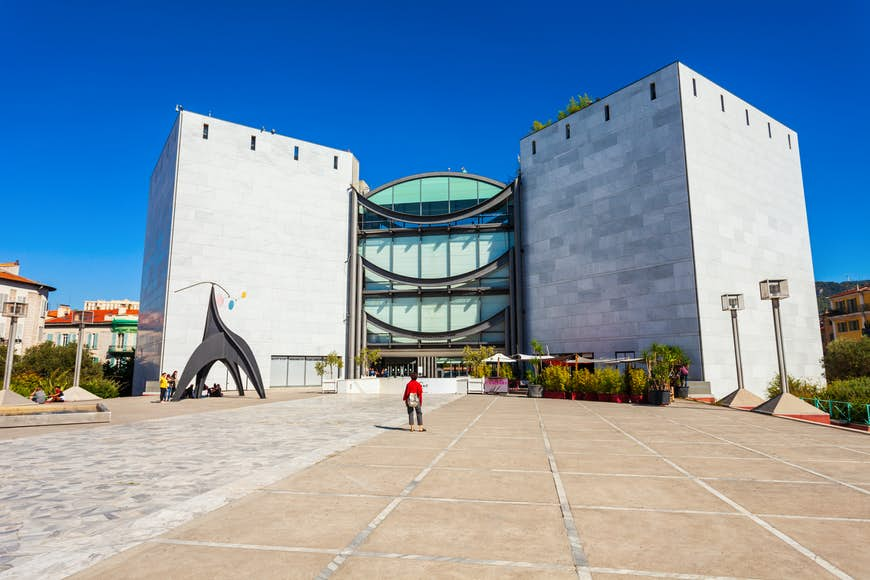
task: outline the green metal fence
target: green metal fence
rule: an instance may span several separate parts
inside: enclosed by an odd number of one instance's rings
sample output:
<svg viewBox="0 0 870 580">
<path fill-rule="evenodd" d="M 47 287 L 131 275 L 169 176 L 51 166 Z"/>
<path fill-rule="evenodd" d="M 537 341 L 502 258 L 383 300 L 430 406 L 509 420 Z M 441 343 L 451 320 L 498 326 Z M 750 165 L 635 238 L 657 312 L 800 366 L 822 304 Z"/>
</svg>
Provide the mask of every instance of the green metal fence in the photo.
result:
<svg viewBox="0 0 870 580">
<path fill-rule="evenodd" d="M 809 398 L 803 397 L 802 399 L 814 405 L 815 407 L 828 413 L 832 421 L 865 425 L 870 425 L 870 404 L 855 404 L 843 401 L 825 400 L 817 398 Z"/>
</svg>

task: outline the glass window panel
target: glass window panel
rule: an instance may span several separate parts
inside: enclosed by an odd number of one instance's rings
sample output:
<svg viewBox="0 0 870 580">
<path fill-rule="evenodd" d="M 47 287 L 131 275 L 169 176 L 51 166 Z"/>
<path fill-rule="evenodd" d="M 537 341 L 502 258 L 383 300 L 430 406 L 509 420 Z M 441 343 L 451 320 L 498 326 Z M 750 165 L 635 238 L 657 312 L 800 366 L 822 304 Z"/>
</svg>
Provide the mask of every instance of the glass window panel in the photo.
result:
<svg viewBox="0 0 870 580">
<path fill-rule="evenodd" d="M 449 275 L 456 275 L 472 271 L 478 267 L 477 256 L 477 247 L 475 234 L 459 234 L 450 236 L 450 252 Z"/>
<path fill-rule="evenodd" d="M 507 232 L 483 232 L 479 234 L 479 260 L 481 265 L 491 262 L 503 254 L 508 248 L 509 241 Z"/>
<path fill-rule="evenodd" d="M 364 304 L 364 309 L 366 313 L 384 322 L 390 323 L 391 306 L 389 298 L 366 298 Z"/>
<path fill-rule="evenodd" d="M 321 378 L 317 373 L 315 369 L 315 365 L 319 359 L 319 357 L 311 358 L 313 357 L 308 357 L 305 362 L 305 386 L 317 386 L 321 385 Z M 328 368 L 324 376 L 328 378 Z"/>
<path fill-rule="evenodd" d="M 450 178 L 450 198 L 451 202 L 473 200 L 476 204 L 478 197 L 478 182 L 472 179 L 455 177 Z"/>
<path fill-rule="evenodd" d="M 398 274 L 416 277 L 420 277 L 419 270 L 419 251 L 420 241 L 418 237 L 400 237 L 393 240 L 393 264 L 391 271 Z"/>
<path fill-rule="evenodd" d="M 479 314 L 479 298 L 475 296 L 453 296 L 450 301 L 450 329 L 452 330 L 467 327 L 475 324 L 480 321 Z"/>
<path fill-rule="evenodd" d="M 422 202 L 435 202 L 442 201 L 446 202 L 448 199 L 448 177 L 431 177 L 420 180 Z"/>
<path fill-rule="evenodd" d="M 271 357 L 270 380 L 270 386 L 275 387 L 286 386 L 287 382 L 287 361 L 286 357 L 280 357 L 274 356 Z"/>
<path fill-rule="evenodd" d="M 399 184 L 393 187 L 394 205 L 394 210 L 404 213 L 420 215 L 420 180 L 411 181 Z"/>
<path fill-rule="evenodd" d="M 425 332 L 430 332 L 443 331 L 447 330 L 448 297 L 423 297 L 421 307 L 421 330 Z"/>
<path fill-rule="evenodd" d="M 298 358 L 288 358 L 287 386 L 305 386 L 305 363 L 304 359 Z"/>
<path fill-rule="evenodd" d="M 507 295 L 488 295 L 481 297 L 481 320 L 485 320 L 500 312 L 508 306 L 509 298 Z"/>
<path fill-rule="evenodd" d="M 391 208 L 393 203 L 393 188 L 391 187 L 377 193 L 368 198 L 372 202 L 387 208 Z"/>
<path fill-rule="evenodd" d="M 387 270 L 391 269 L 390 258 L 392 240 L 388 238 L 367 238 L 362 245 L 362 254 L 364 258 L 378 266 Z"/>
<path fill-rule="evenodd" d="M 478 182 L 478 200 L 483 201 L 492 197 L 499 193 L 502 189 L 496 186 L 486 183 L 482 182 Z"/>
<path fill-rule="evenodd" d="M 422 238 L 420 249 L 421 256 L 422 278 L 434 278 L 447 276 L 447 261 L 448 237 L 444 235 L 438 235 L 436 236 L 426 236 Z"/>
<path fill-rule="evenodd" d="M 391 324 L 403 329 L 416 331 L 419 330 L 419 303 L 417 297 L 397 297 L 393 299 L 391 307 Z"/>
</svg>

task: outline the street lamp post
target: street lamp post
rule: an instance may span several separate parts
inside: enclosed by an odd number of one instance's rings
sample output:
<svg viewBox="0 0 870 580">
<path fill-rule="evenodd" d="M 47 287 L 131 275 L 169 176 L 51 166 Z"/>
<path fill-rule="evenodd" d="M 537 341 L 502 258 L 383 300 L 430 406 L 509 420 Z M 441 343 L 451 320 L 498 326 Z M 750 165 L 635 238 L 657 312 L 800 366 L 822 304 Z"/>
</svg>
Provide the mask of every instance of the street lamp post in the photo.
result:
<svg viewBox="0 0 870 580">
<path fill-rule="evenodd" d="M 6 360 L 4 372 L 3 385 L 4 392 L 9 390 L 11 381 L 11 376 L 14 354 L 14 346 L 16 338 L 17 322 L 18 318 L 27 316 L 27 304 L 22 302 L 4 302 L 2 306 L 2 316 L 10 319 L 10 326 L 8 340 Z"/>
<path fill-rule="evenodd" d="M 78 331 L 77 348 L 73 382 L 73 387 L 79 387 L 83 350 L 83 333 L 85 324 L 93 321 L 93 311 L 87 311 L 77 310 L 72 312 L 72 320 L 74 324 L 78 323 Z"/>
<path fill-rule="evenodd" d="M 781 325 L 780 308 L 780 300 L 785 299 L 789 297 L 788 281 L 784 279 L 775 280 L 770 279 L 759 282 L 761 298 L 763 300 L 770 300 L 772 304 L 775 337 L 777 350 L 778 363 L 781 385 L 783 393 L 789 393 L 788 379 L 785 360 Z"/>
<path fill-rule="evenodd" d="M 721 297 L 723 311 L 731 311 L 732 331 L 735 355 L 738 389 L 744 389 L 742 362 L 739 336 L 737 312 L 744 309 L 744 298 L 743 294 L 724 294 Z"/>
</svg>

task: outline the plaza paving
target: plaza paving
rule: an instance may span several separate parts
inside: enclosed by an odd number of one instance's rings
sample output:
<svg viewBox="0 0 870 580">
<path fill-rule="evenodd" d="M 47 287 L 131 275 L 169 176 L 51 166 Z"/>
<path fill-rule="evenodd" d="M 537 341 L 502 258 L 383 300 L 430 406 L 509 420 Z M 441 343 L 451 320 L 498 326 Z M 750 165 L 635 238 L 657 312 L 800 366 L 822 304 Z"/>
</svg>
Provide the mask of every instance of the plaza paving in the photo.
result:
<svg viewBox="0 0 870 580">
<path fill-rule="evenodd" d="M 456 578 L 721 577 L 774 578 L 868 577 L 870 571 L 870 436 L 694 403 L 680 403 L 664 408 L 598 403 L 481 396 L 426 398 L 427 433 L 397 430 L 405 414 L 394 398 L 327 396 L 85 431 L 0 442 L 4 466 L 0 538 L 0 561 L 9 567 L 0 577 L 60 577 L 78 571 L 79 578 L 374 578 L 407 575 Z M 220 446 L 204 446 L 203 439 L 217 431 L 222 437 Z"/>
</svg>

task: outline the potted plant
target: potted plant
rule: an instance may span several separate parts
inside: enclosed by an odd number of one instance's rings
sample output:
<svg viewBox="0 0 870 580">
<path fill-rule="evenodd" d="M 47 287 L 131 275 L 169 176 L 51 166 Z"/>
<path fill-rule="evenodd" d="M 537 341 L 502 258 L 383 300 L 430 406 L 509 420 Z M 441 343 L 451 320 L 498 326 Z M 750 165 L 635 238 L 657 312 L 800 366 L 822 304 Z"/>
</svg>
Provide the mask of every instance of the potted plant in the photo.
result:
<svg viewBox="0 0 870 580">
<path fill-rule="evenodd" d="M 331 385 L 330 391 L 337 392 L 336 381 L 333 377 L 334 369 L 341 370 L 343 367 L 343 361 L 341 357 L 336 351 L 332 351 L 322 360 L 315 362 L 314 368 L 319 377 L 321 377 L 322 385 Z M 323 377 L 328 369 L 329 375 L 329 379 L 324 380 Z"/>
<path fill-rule="evenodd" d="M 527 397 L 539 398 L 542 397 L 544 388 L 541 382 L 542 377 L 541 362 L 541 358 L 534 358 L 531 367 L 526 373 L 526 377 L 528 385 Z M 545 353 L 545 347 L 538 341 L 532 338 L 531 344 L 534 354 L 542 357 Z"/>
<path fill-rule="evenodd" d="M 550 365 L 544 369 L 541 376 L 544 388 L 543 398 L 553 398 L 564 399 L 566 386 L 569 379 L 569 371 L 565 366 L 557 365 Z"/>
<path fill-rule="evenodd" d="M 618 370 L 614 368 L 603 368 L 596 373 L 599 377 L 600 385 L 601 383 L 599 400 L 610 402 L 622 402 L 621 394 L 622 380 Z"/>
<path fill-rule="evenodd" d="M 354 362 L 357 367 L 360 368 L 360 376 L 368 376 L 371 368 L 381 360 L 381 355 L 379 350 L 375 349 L 370 350 L 367 348 L 363 348 L 358 355 L 354 357 Z"/>
<path fill-rule="evenodd" d="M 626 370 L 625 379 L 627 386 L 627 390 L 630 394 L 630 401 L 633 403 L 642 403 L 643 401 L 647 386 L 647 376 L 643 369 L 635 368 L 630 368 Z"/>
<path fill-rule="evenodd" d="M 592 401 L 597 400 L 600 381 L 597 374 L 589 371 L 588 369 L 582 369 L 581 372 L 583 387 L 582 399 Z"/>
<path fill-rule="evenodd" d="M 681 359 L 680 355 L 682 351 L 677 347 L 654 343 L 641 354 L 646 362 L 648 379 L 647 400 L 648 404 L 657 405 L 668 405 L 671 401 L 671 382 L 675 364 Z"/>
<path fill-rule="evenodd" d="M 683 370 L 685 367 L 686 379 L 688 375 L 688 368 L 690 361 L 680 349 L 681 360 L 676 363 L 673 375 L 674 377 L 674 398 L 688 398 L 689 390 L 688 384 L 686 380 L 685 387 L 683 384 Z"/>
</svg>

